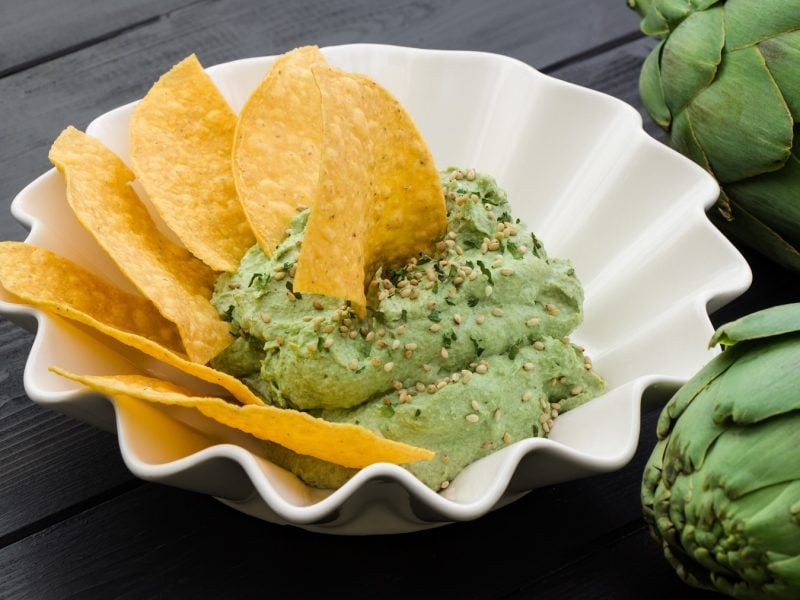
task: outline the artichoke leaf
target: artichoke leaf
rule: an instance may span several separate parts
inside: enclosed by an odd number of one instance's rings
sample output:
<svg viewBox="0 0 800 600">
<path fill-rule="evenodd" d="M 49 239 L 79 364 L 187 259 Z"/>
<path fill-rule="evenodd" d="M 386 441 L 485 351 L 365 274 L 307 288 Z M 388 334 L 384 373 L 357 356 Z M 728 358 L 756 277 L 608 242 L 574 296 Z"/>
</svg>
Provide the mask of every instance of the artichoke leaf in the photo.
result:
<svg viewBox="0 0 800 600">
<path fill-rule="evenodd" d="M 698 94 L 688 107 L 695 135 L 720 183 L 727 183 L 779 169 L 789 157 L 793 134 L 793 121 L 787 107 L 758 50 L 752 47 L 726 53 L 713 83 Z"/>
<path fill-rule="evenodd" d="M 706 486 L 722 488 L 729 499 L 737 499 L 763 488 L 800 480 L 800 462 L 797 458 L 797 433 L 800 429 L 800 412 L 795 411 L 781 416 L 745 426 L 730 426 L 716 439 L 713 451 L 707 453 L 701 470 Z M 789 521 L 788 498 L 785 507 L 787 521 Z"/>
<path fill-rule="evenodd" d="M 709 348 L 719 343 L 729 346 L 742 341 L 759 339 L 794 332 L 800 332 L 800 303 L 793 303 L 772 307 L 748 314 L 738 319 L 720 326 L 714 333 L 709 344 Z"/>
<path fill-rule="evenodd" d="M 725 25 L 727 33 L 726 46 L 727 50 L 736 50 L 754 45 L 784 33 L 800 29 L 800 4 L 795 0 L 769 0 L 768 2 L 748 0 L 728 0 L 725 4 Z"/>
<path fill-rule="evenodd" d="M 673 424 L 685 411 L 700 393 L 706 390 L 712 383 L 716 379 L 728 369 L 744 351 L 734 347 L 718 355 L 711 360 L 675 393 L 662 410 L 657 425 L 657 434 L 660 439 L 666 438 L 670 433 Z"/>
<path fill-rule="evenodd" d="M 800 122 L 800 66 L 800 29 L 777 36 L 762 41 L 758 47 L 772 76 L 776 82 L 791 113 L 795 122 Z"/>
<path fill-rule="evenodd" d="M 726 192 L 739 205 L 743 207 L 752 215 L 778 234 L 790 244 L 796 247 L 800 242 L 800 172 L 800 160 L 793 152 L 782 169 L 727 185 Z M 800 132 L 796 137 L 795 146 L 800 139 Z"/>
<path fill-rule="evenodd" d="M 677 115 L 673 122 L 670 138 L 671 146 L 680 153 L 689 158 L 713 174 L 709 161 L 705 154 L 696 137 L 692 123 L 690 114 L 684 110 Z"/>
<path fill-rule="evenodd" d="M 664 43 L 662 40 L 645 59 L 640 72 L 639 85 L 640 96 L 648 113 L 655 122 L 664 129 L 669 129 L 671 120 L 671 113 L 665 101 L 659 64 Z"/>
<path fill-rule="evenodd" d="M 659 37 L 663 37 L 669 33 L 669 27 L 666 20 L 663 16 L 657 9 L 655 5 L 658 0 L 628 0 L 628 5 L 639 13 L 643 18 L 640 25 L 640 30 L 646 35 Z"/>
<path fill-rule="evenodd" d="M 752 215 L 734 201 L 730 199 L 730 205 L 733 218 L 729 220 L 717 211 L 712 211 L 708 213 L 713 223 L 730 237 L 735 238 L 757 250 L 775 262 L 792 271 L 800 274 L 800 252 L 773 230 Z"/>
<path fill-rule="evenodd" d="M 715 7 L 708 10 L 693 13 L 682 21 L 665 41 L 661 55 L 660 72 L 664 97 L 670 111 L 674 115 L 685 108 L 690 101 L 714 81 L 718 66 L 722 59 L 722 51 L 725 41 L 723 11 L 722 7 Z"/>
<path fill-rule="evenodd" d="M 767 340 L 745 343 L 747 352 L 728 368 L 723 377 L 717 378 L 718 385 L 710 413 L 714 422 L 724 426 L 731 423 L 739 425 L 751 425 L 778 415 L 800 410 L 800 394 L 795 393 L 800 387 L 800 334 L 788 334 Z M 799 427 L 794 437 L 800 437 Z M 800 456 L 795 461 L 800 467 Z"/>
<path fill-rule="evenodd" d="M 800 523 L 792 521 L 791 506 L 793 501 L 800 497 L 800 480 L 789 483 L 770 486 L 742 497 L 737 505 L 737 513 L 744 526 L 744 530 L 749 538 L 763 541 L 764 546 L 768 540 L 772 555 L 782 554 L 792 556 L 800 556 Z"/>
</svg>

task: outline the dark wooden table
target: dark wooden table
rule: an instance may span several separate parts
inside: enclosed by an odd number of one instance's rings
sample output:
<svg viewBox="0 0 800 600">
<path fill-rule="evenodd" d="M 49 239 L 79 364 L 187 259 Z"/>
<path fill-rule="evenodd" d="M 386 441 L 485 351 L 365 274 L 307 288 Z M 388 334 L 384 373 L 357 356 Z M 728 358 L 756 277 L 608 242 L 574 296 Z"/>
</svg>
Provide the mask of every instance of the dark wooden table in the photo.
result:
<svg viewBox="0 0 800 600">
<path fill-rule="evenodd" d="M 640 518 L 639 489 L 642 467 L 654 443 L 655 412 L 645 414 L 638 453 L 629 465 L 617 472 L 535 491 L 520 500 L 481 519 L 410 535 L 354 538 L 321 535 L 248 518 L 207 497 L 133 479 L 121 461 L 115 437 L 35 405 L 25 396 L 21 376 L 33 336 L 0 318 L 0 598 L 81 598 L 310 597 L 314 595 L 355 598 L 717 598 L 684 585 L 673 573 Z M 271 2 L 252 0 L 59 0 L 0 1 L 0 239 L 22 240 L 26 232 L 9 216 L 9 203 L 23 186 L 48 168 L 47 151 L 54 137 L 69 123 L 83 129 L 96 115 L 143 95 L 156 76 L 193 51 L 207 65 L 244 57 L 279 53 L 299 45 L 374 42 L 433 48 L 483 50 L 511 55 L 556 77 L 608 93 L 641 107 L 636 86 L 642 61 L 654 43 L 639 32 L 637 15 L 622 0 L 498 1 L 371 0 Z M 760 307 L 800 299 L 797 283 L 788 285 L 785 273 L 746 251 L 756 276 L 752 289 L 711 317 L 716 324 Z M 657 138 L 662 135 L 645 114 L 645 128 Z"/>
</svg>

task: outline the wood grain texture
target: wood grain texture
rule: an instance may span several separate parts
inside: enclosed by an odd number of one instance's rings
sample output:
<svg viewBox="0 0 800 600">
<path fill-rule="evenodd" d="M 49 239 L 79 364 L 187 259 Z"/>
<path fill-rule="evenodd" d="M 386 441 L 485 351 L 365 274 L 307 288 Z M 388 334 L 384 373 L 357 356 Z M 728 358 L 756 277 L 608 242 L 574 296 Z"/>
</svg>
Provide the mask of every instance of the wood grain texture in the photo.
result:
<svg viewBox="0 0 800 600">
<path fill-rule="evenodd" d="M 435 48 L 484 50 L 508 54 L 541 68 L 596 46 L 601 46 L 637 31 L 638 19 L 622 0 L 574 0 L 521 2 L 505 0 L 489 3 L 478 0 L 450 2 L 419 0 L 326 2 L 306 0 L 294 2 L 260 2 L 253 0 L 219 0 L 199 2 L 38 66 L 0 79 L 0 140 L 0 239 L 22 239 L 25 231 L 8 217 L 8 206 L 18 190 L 50 167 L 46 151 L 62 128 L 72 123 L 82 130 L 95 116 L 142 96 L 159 75 L 193 51 L 206 66 L 243 57 L 278 53 L 303 44 L 329 45 L 360 42 L 375 42 Z"/>
<path fill-rule="evenodd" d="M 67 2 L 54 2 L 50 0 L 28 0 L 21 2 L 10 0 L 1 0 L 0 6 L 0 77 L 32 66 L 64 53 L 93 43 L 158 18 L 165 13 L 199 0 L 117 0 L 113 2 L 97 2 L 93 0 L 71 0 Z"/>
<path fill-rule="evenodd" d="M 209 498 L 149 483 L 61 522 L 0 550 L 0 597 L 119 598 L 268 597 L 273 598 L 324 597 L 360 599 L 455 598 L 463 599 L 500 598 L 516 592 L 581 556 L 601 553 L 618 528 L 625 528 L 639 513 L 639 483 L 642 466 L 653 445 L 650 440 L 656 414 L 651 412 L 646 419 L 648 431 L 634 460 L 621 471 L 533 491 L 519 501 L 477 520 L 403 536 L 345 537 L 314 534 L 292 527 L 272 525 L 243 516 Z M 537 598 L 557 597 L 537 594 Z"/>
</svg>

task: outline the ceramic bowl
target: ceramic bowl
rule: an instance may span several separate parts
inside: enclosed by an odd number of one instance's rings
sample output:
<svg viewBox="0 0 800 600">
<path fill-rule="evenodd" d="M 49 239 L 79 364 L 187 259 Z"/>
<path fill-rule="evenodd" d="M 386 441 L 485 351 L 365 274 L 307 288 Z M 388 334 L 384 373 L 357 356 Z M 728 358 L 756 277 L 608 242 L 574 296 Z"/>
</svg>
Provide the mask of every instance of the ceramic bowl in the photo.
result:
<svg viewBox="0 0 800 600">
<path fill-rule="evenodd" d="M 332 65 L 368 75 L 386 87 L 405 105 L 426 139 L 440 168 L 452 165 L 474 168 L 492 174 L 507 192 L 514 211 L 542 239 L 550 255 L 571 259 L 586 291 L 585 320 L 571 338 L 584 347 L 608 385 L 608 393 L 558 418 L 550 438 L 521 440 L 469 466 L 443 492 L 435 493 L 402 468 L 387 464 L 372 464 L 337 490 L 314 490 L 260 456 L 254 441 L 185 410 L 137 404 L 122 406 L 46 371 L 52 363 L 77 373 L 149 372 L 187 383 L 188 378 L 145 356 L 76 325 L 2 299 L 1 313 L 37 331 L 23 379 L 31 400 L 117 433 L 124 462 L 136 477 L 212 495 L 233 508 L 264 520 L 329 533 L 368 534 L 408 532 L 476 518 L 538 487 L 619 469 L 632 458 L 639 439 L 641 401 L 646 389 L 675 390 L 717 352 L 706 347 L 713 328 L 707 314 L 744 291 L 752 279 L 747 263 L 704 215 L 719 194 L 715 180 L 695 164 L 645 134 L 638 111 L 618 99 L 544 75 L 520 61 L 494 54 L 357 44 L 322 49 Z M 76 221 L 66 203 L 61 175 L 51 169 L 26 187 L 13 202 L 12 215 L 31 230 L 27 242 L 55 250 L 131 290 L 130 286 Z M 210 67 L 208 73 L 237 112 L 275 57 L 256 57 Z M 127 161 L 131 103 L 99 116 L 87 129 Z"/>
</svg>

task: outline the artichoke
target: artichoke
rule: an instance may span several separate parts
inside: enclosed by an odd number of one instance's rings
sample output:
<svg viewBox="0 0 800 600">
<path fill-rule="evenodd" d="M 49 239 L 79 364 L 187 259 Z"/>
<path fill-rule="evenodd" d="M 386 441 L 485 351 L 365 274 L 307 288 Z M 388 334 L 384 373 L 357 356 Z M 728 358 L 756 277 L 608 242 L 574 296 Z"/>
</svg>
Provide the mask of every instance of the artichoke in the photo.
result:
<svg viewBox="0 0 800 600">
<path fill-rule="evenodd" d="M 800 0 L 628 0 L 628 4 L 642 16 L 641 31 L 662 39 L 645 60 L 640 71 L 640 96 L 651 118 L 669 133 L 670 145 L 708 170 L 723 190 L 710 217 L 732 240 L 739 240 L 787 268 L 800 272 L 800 121 Z"/>
<path fill-rule="evenodd" d="M 665 556 L 682 579 L 693 586 L 717 590 L 737 598 L 800 598 L 800 304 L 788 304 L 756 312 L 717 329 L 710 344 L 721 343 L 726 348 L 680 388 L 663 409 L 658 422 L 658 440 L 644 471 L 641 496 L 644 518 L 653 537 L 662 544 Z"/>
</svg>

